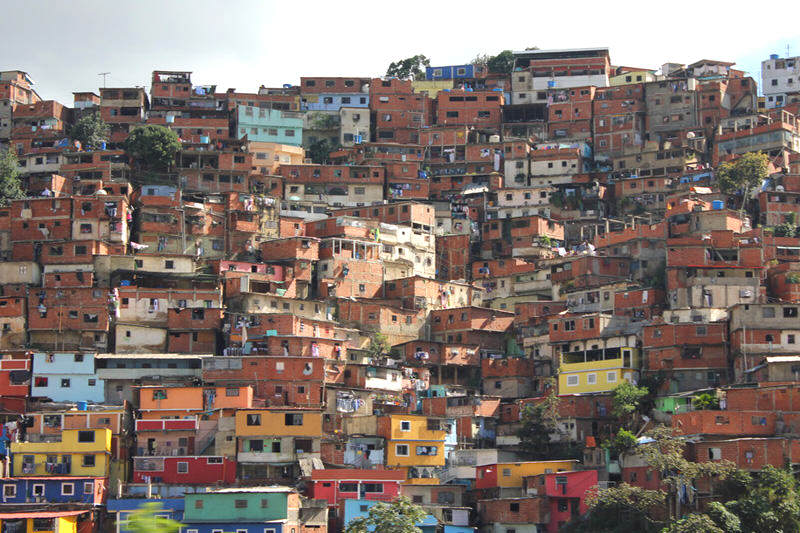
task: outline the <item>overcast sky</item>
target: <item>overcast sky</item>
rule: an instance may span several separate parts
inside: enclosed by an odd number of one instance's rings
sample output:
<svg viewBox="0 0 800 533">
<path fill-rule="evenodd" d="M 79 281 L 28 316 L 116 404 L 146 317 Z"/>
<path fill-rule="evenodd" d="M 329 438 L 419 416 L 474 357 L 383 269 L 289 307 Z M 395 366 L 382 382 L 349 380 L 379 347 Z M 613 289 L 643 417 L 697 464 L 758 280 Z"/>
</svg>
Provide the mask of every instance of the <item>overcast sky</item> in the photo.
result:
<svg viewBox="0 0 800 533">
<path fill-rule="evenodd" d="M 793 55 L 800 55 L 800 25 L 791 23 L 800 12 L 796 0 L 769 2 L 769 9 L 748 14 L 756 5 L 743 2 L 675 1 L 655 4 L 637 1 L 505 2 L 369 1 L 352 0 L 344 2 L 241 0 L 33 0 L 3 4 L 0 19 L 0 70 L 21 69 L 30 74 L 41 97 L 72 105 L 72 92 L 94 90 L 103 85 L 98 73 L 108 71 L 107 87 L 149 86 L 151 70 L 192 70 L 194 84 L 217 84 L 219 92 L 231 87 L 253 93 L 261 85 L 299 84 L 299 76 L 382 76 L 391 61 L 422 53 L 436 65 L 465 63 L 480 53 L 494 53 L 506 49 L 608 46 L 613 64 L 655 68 L 666 62 L 690 63 L 703 58 L 733 61 L 760 82 L 760 61 L 773 52 L 785 56 L 787 43 Z"/>
</svg>

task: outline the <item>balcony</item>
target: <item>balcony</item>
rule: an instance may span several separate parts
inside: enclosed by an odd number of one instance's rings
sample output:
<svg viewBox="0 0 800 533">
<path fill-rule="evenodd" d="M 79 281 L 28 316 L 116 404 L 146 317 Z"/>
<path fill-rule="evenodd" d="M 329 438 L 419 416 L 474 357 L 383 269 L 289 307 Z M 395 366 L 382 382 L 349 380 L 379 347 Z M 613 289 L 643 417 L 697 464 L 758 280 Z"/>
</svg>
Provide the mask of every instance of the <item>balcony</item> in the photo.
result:
<svg viewBox="0 0 800 533">
<path fill-rule="evenodd" d="M 573 372 L 621 368 L 638 368 L 638 349 L 634 348 L 610 348 L 606 349 L 590 350 L 579 352 L 564 353 L 561 357 L 561 372 Z"/>
</svg>

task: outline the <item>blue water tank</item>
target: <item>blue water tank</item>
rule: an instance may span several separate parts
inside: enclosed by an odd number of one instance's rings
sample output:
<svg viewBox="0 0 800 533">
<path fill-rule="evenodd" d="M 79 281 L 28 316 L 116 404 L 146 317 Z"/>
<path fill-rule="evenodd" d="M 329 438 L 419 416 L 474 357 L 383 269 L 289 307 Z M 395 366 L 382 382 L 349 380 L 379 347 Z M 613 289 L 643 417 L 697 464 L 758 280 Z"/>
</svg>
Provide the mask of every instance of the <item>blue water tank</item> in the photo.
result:
<svg viewBox="0 0 800 533">
<path fill-rule="evenodd" d="M 102 141 L 100 144 L 101 150 L 106 150 L 107 145 L 106 141 Z"/>
<path fill-rule="evenodd" d="M 724 209 L 724 202 L 720 200 L 716 200 L 712 201 L 712 209 L 715 210 L 720 210 Z"/>
<path fill-rule="evenodd" d="M 554 80 L 550 80 L 552 81 L 548 81 L 548 88 L 555 88 L 556 86 L 556 81 Z"/>
<path fill-rule="evenodd" d="M 77 404 L 77 410 L 80 411 L 87 411 L 88 407 L 88 402 L 86 401 L 78 401 Z"/>
<path fill-rule="evenodd" d="M 208 136 L 201 136 L 200 138 L 200 142 L 204 144 L 209 144 L 210 142 L 210 137 Z"/>
<path fill-rule="evenodd" d="M 771 54 L 770 57 L 771 60 L 774 60 L 779 58 L 779 55 L 777 54 Z"/>
</svg>

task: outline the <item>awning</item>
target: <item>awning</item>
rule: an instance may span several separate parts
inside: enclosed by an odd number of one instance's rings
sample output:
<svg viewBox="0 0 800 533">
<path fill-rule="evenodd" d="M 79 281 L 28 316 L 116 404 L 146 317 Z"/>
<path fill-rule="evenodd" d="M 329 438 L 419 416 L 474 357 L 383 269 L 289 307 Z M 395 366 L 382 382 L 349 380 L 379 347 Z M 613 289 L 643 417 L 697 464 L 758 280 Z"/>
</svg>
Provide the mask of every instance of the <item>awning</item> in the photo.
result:
<svg viewBox="0 0 800 533">
<path fill-rule="evenodd" d="M 38 518 L 56 518 L 70 516 L 76 516 L 88 512 L 88 510 L 82 510 L 80 511 L 47 512 L 32 512 L 10 513 L 0 513 L 0 519 L 15 519 Z"/>
</svg>

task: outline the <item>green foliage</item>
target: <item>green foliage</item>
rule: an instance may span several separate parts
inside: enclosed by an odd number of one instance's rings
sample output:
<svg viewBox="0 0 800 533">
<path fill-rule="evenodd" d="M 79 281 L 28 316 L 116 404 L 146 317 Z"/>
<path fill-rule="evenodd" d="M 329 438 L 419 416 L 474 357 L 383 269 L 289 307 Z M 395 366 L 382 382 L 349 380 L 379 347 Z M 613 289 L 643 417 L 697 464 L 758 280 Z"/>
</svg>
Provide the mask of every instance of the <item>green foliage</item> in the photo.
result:
<svg viewBox="0 0 800 533">
<path fill-rule="evenodd" d="M 70 130 L 69 134 L 72 139 L 78 141 L 86 148 L 98 149 L 103 141 L 107 141 L 110 133 L 110 126 L 101 118 L 99 113 L 91 113 L 80 118 Z"/>
<path fill-rule="evenodd" d="M 793 237 L 797 236 L 798 230 L 798 226 L 790 222 L 786 222 L 773 227 L 773 235 L 776 237 Z"/>
<path fill-rule="evenodd" d="M 9 204 L 11 200 L 25 197 L 25 193 L 22 188 L 20 177 L 21 173 L 18 168 L 19 163 L 15 151 L 8 149 L 4 151 L 0 150 L 0 206 L 5 206 Z"/>
<path fill-rule="evenodd" d="M 375 332 L 370 337 L 370 342 L 366 350 L 369 356 L 374 358 L 378 358 L 390 353 L 392 348 L 388 341 L 387 336 L 379 332 Z"/>
<path fill-rule="evenodd" d="M 135 159 L 148 169 L 168 169 L 173 162 L 181 146 L 179 139 L 176 133 L 167 127 L 156 125 L 137 126 L 132 130 L 125 142 L 125 150 Z"/>
<path fill-rule="evenodd" d="M 766 465 L 754 479 L 744 496 L 738 500 L 729 503 L 725 506 L 740 518 L 742 525 L 741 532 L 746 533 L 768 532 L 783 533 L 800 531 L 800 496 L 798 492 L 797 482 L 791 472 Z"/>
<path fill-rule="evenodd" d="M 760 152 L 750 152 L 744 154 L 732 161 L 722 163 L 718 168 L 716 175 L 719 188 L 724 193 L 731 194 L 741 191 L 743 196 L 742 205 L 743 208 L 751 190 L 760 186 L 764 179 L 768 178 L 768 168 L 769 160 L 767 155 Z"/>
<path fill-rule="evenodd" d="M 419 54 L 408 58 L 391 63 L 387 70 L 386 77 L 397 77 L 403 79 L 410 78 L 418 80 L 425 79 L 425 67 L 430 67 L 430 60 L 424 55 Z"/>
<path fill-rule="evenodd" d="M 692 398 L 692 404 L 695 410 L 715 410 L 719 409 L 719 398 L 714 394 L 708 393 L 704 393 L 699 395 Z"/>
<path fill-rule="evenodd" d="M 613 390 L 613 404 L 612 411 L 615 416 L 623 420 L 630 420 L 633 414 L 639 411 L 642 401 L 651 393 L 646 387 L 639 387 L 627 381 L 624 381 Z"/>
<path fill-rule="evenodd" d="M 722 504 L 718 502 L 710 502 L 706 508 L 706 515 L 712 519 L 716 526 L 726 533 L 739 533 L 741 530 L 741 521 L 738 516 L 733 513 Z"/>
<path fill-rule="evenodd" d="M 800 284 L 800 273 L 794 273 L 794 272 L 786 275 L 786 282 L 790 284 Z"/>
<path fill-rule="evenodd" d="M 708 515 L 702 514 L 691 514 L 686 517 L 679 520 L 662 529 L 660 533 L 727 533 L 726 530 L 719 528 L 716 524 Z"/>
<path fill-rule="evenodd" d="M 637 444 L 637 438 L 635 434 L 625 429 L 620 429 L 611 442 L 611 450 L 612 454 L 617 455 L 631 451 Z"/>
<path fill-rule="evenodd" d="M 149 502 L 144 504 L 141 508 L 129 515 L 127 522 L 123 525 L 123 530 L 135 533 L 177 533 L 183 525 L 179 522 L 170 519 L 157 516 L 162 509 L 161 503 L 153 502 Z"/>
<path fill-rule="evenodd" d="M 330 114 L 318 112 L 309 117 L 309 122 L 312 130 L 329 130 L 338 128 L 340 124 L 339 116 Z"/>
<path fill-rule="evenodd" d="M 415 525 L 423 521 L 426 515 L 425 511 L 419 506 L 415 505 L 404 496 L 391 503 L 379 502 L 370 508 L 367 516 L 354 519 L 346 526 L 345 533 L 421 533 L 421 529 Z"/>
<path fill-rule="evenodd" d="M 554 458 L 554 454 L 564 447 L 557 443 L 551 442 L 551 436 L 560 434 L 558 422 L 559 418 L 558 407 L 559 401 L 555 391 L 555 387 L 550 387 L 549 391 L 542 401 L 534 405 L 526 405 L 521 414 L 521 425 L 516 434 L 520 439 L 520 447 L 537 459 L 547 459 Z"/>
<path fill-rule="evenodd" d="M 574 521 L 561 530 L 572 533 L 655 533 L 661 530 L 663 523 L 655 517 L 660 509 L 664 507 L 666 500 L 666 494 L 659 490 L 648 490 L 623 483 L 617 486 L 605 489 L 601 489 L 594 494 L 589 494 L 587 498 L 589 513 L 583 521 Z"/>
<path fill-rule="evenodd" d="M 330 152 L 339 148 L 338 144 L 334 144 L 327 139 L 321 139 L 312 143 L 311 143 L 306 152 L 306 157 L 310 158 L 313 163 L 320 164 L 328 163 Z"/>
<path fill-rule="evenodd" d="M 496 73 L 507 74 L 512 72 L 514 64 L 514 58 L 512 50 L 504 50 L 496 55 L 491 57 L 486 60 L 486 65 L 490 73 Z"/>
<path fill-rule="evenodd" d="M 683 438 L 675 433 L 672 427 L 656 426 L 646 433 L 647 437 L 653 438 L 653 442 L 639 445 L 636 451 L 654 471 L 662 473 L 662 483 L 670 489 L 670 494 L 674 496 L 678 487 L 688 480 L 713 477 L 723 480 L 732 475 L 736 470 L 735 465 L 729 461 L 711 461 L 695 463 L 685 458 L 684 453 L 685 442 Z"/>
</svg>

